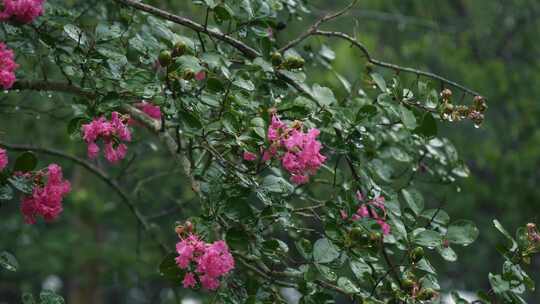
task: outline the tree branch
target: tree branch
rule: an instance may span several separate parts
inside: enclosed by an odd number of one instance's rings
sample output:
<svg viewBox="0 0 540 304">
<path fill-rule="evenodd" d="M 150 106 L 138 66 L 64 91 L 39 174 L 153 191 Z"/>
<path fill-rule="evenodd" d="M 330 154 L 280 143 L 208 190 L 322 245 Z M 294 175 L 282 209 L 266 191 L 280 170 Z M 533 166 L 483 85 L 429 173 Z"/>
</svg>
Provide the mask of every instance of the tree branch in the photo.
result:
<svg viewBox="0 0 540 304">
<path fill-rule="evenodd" d="M 172 14 L 168 12 L 152 6 L 132 0 L 113 0 L 113 1 L 151 14 L 187 27 L 197 32 L 201 32 L 224 42 L 234 47 L 244 54 L 247 58 L 253 59 L 260 56 L 258 51 L 238 40 L 230 36 L 208 28 L 187 18 Z"/>
<path fill-rule="evenodd" d="M 352 2 L 343 9 L 337 12 L 332 14 L 328 14 L 322 17 L 313 24 L 310 28 L 295 39 L 291 41 L 283 47 L 278 50 L 278 52 L 282 53 L 300 43 L 311 35 L 318 30 L 318 29 L 323 23 L 331 20 L 343 15 L 353 7 L 357 2 L 357 0 L 353 0 Z"/>
<path fill-rule="evenodd" d="M 99 168 L 88 162 L 80 158 L 68 154 L 58 150 L 47 148 L 28 145 L 11 144 L 0 141 L 0 146 L 13 151 L 32 151 L 66 159 L 84 168 L 104 182 L 108 186 L 115 191 L 122 201 L 129 209 L 141 225 L 147 232 L 151 232 L 153 238 L 164 252 L 170 251 L 167 245 L 161 242 L 158 237 L 154 234 L 153 230 L 144 215 L 139 211 L 134 202 L 132 202 L 129 196 L 118 184 L 118 183 L 111 178 Z"/>
<path fill-rule="evenodd" d="M 344 33 L 340 32 L 326 31 L 317 30 L 311 34 L 321 36 L 341 38 L 350 42 L 356 47 L 365 55 L 367 60 L 374 65 L 399 71 L 416 74 L 416 75 L 423 76 L 430 78 L 435 79 L 468 93 L 474 96 L 483 96 L 475 91 L 469 88 L 459 84 L 455 82 L 433 73 L 427 72 L 412 68 L 400 66 L 395 64 L 389 63 L 375 59 L 371 55 L 366 47 L 362 43 L 358 41 L 354 38 Z"/>
</svg>

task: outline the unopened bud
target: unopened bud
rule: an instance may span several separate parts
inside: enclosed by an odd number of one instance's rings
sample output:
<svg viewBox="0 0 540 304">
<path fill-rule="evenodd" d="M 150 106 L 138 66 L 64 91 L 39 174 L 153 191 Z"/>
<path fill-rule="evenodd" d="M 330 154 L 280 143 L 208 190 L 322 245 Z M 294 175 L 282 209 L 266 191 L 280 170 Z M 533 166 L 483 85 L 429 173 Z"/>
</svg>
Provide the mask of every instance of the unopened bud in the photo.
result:
<svg viewBox="0 0 540 304">
<path fill-rule="evenodd" d="M 452 91 L 449 89 L 444 89 L 440 94 L 444 101 L 445 100 L 449 100 L 452 96 Z"/>
</svg>

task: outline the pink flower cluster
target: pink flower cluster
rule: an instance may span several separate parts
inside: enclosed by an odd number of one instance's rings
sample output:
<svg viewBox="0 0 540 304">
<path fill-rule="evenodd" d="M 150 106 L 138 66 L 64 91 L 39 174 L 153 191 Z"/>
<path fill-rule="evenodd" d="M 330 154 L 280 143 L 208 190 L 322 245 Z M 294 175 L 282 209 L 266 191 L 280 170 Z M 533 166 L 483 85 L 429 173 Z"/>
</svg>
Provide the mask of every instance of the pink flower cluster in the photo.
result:
<svg viewBox="0 0 540 304">
<path fill-rule="evenodd" d="M 0 84 L 4 89 L 8 89 L 12 87 L 16 80 L 15 71 L 19 66 L 15 62 L 13 50 L 9 49 L 3 42 L 0 42 Z"/>
<path fill-rule="evenodd" d="M 22 200 L 21 210 L 24 216 L 26 223 L 31 224 L 36 223 L 36 217 L 41 216 L 47 221 L 53 221 L 62 211 L 62 200 L 71 190 L 70 182 L 63 179 L 62 168 L 56 164 L 50 164 L 45 172 L 42 171 L 38 172 L 35 178 L 36 183 L 31 196 L 24 196 Z"/>
<path fill-rule="evenodd" d="M 191 269 L 185 275 L 183 281 L 184 288 L 193 288 L 197 285 L 196 274 L 202 287 L 209 290 L 216 290 L 220 285 L 219 278 L 227 274 L 235 267 L 235 263 L 227 245 L 224 241 L 219 241 L 212 243 L 206 243 L 200 240 L 198 236 L 194 234 L 190 235 L 176 244 L 176 250 L 178 254 L 176 261 L 180 269 Z"/>
<path fill-rule="evenodd" d="M 307 183 L 310 175 L 314 175 L 316 172 L 325 161 L 326 157 L 320 153 L 322 146 L 317 138 L 321 132 L 316 128 L 310 129 L 307 133 L 303 132 L 300 122 L 295 122 L 291 128 L 280 120 L 278 116 L 274 114 L 272 117 L 267 136 L 271 144 L 270 148 L 263 152 L 263 160 L 267 161 L 277 156 L 281 161 L 282 166 L 291 174 L 291 181 L 299 185 Z M 254 160 L 253 156 L 249 154 L 244 154 L 244 159 L 249 160 Z"/>
<path fill-rule="evenodd" d="M 8 163 L 8 159 L 6 150 L 0 148 L 0 172 L 3 171 L 6 167 Z"/>
<path fill-rule="evenodd" d="M 131 141 L 131 133 L 126 123 L 127 119 L 123 119 L 118 112 L 112 112 L 110 122 L 103 117 L 100 117 L 87 124 L 82 125 L 83 138 L 88 145 L 87 150 L 89 159 L 93 159 L 98 156 L 100 149 L 96 142 L 100 139 L 102 139 L 104 143 L 106 159 L 111 163 L 115 163 L 125 158 L 127 151 L 127 146 L 123 142 L 127 142 Z"/>
<path fill-rule="evenodd" d="M 154 119 L 159 120 L 161 119 L 161 112 L 160 107 L 153 104 L 149 102 L 143 101 L 141 101 L 141 102 L 134 105 L 140 110 L 145 113 L 150 117 Z"/>
<path fill-rule="evenodd" d="M 386 222 L 387 214 L 385 206 L 385 199 L 383 196 L 379 196 L 366 203 L 361 204 L 358 208 L 355 214 L 351 216 L 351 221 L 356 221 L 365 218 L 372 218 L 376 220 L 380 227 L 384 235 L 390 234 L 391 230 L 390 225 Z M 359 201 L 363 201 L 364 198 L 360 191 L 357 191 L 356 196 Z M 341 210 L 341 216 L 344 220 L 348 219 L 347 213 L 343 210 Z M 382 215 L 378 214 L 382 212 Z"/>
<path fill-rule="evenodd" d="M 44 6 L 45 0 L 3 0 L 3 11 L 0 12 L 0 21 L 13 21 L 21 23 L 31 23 L 35 19 L 43 14 L 44 10 Z"/>
</svg>

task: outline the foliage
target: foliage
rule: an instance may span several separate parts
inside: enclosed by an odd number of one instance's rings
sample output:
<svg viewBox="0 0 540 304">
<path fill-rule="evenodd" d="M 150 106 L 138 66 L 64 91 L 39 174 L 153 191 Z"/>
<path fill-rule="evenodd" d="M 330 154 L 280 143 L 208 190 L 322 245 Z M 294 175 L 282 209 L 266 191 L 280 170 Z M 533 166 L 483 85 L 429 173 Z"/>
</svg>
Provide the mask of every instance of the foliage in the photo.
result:
<svg viewBox="0 0 540 304">
<path fill-rule="evenodd" d="M 18 79 L 9 95 L 18 103 L 21 90 L 56 91 L 66 95 L 65 120 L 66 137 L 79 146 L 84 146 L 80 127 L 97 118 L 117 111 L 135 120 L 131 145 L 127 157 L 117 174 L 124 184 L 102 171 L 115 169 L 58 151 L 0 142 L 13 156 L 16 151 L 23 151 L 2 175 L 1 199 L 16 205 L 16 192 L 32 193 L 35 181 L 22 178 L 16 171 L 33 172 L 39 159 L 30 151 L 67 159 L 88 170 L 118 194 L 155 246 L 143 249 L 157 252 L 143 256 L 175 288 L 181 286 L 185 271 L 177 267 L 177 253 L 171 251 L 173 232 L 159 227 L 176 225 L 176 233 L 183 238 L 187 230 L 205 238 L 206 242 L 225 240 L 235 260 L 235 269 L 221 281 L 221 288 L 214 293 L 199 290 L 208 300 L 229 303 L 284 303 L 279 287 L 292 287 L 302 295 L 301 303 L 323 303 L 339 299 L 367 303 L 427 303 L 440 300 L 441 285 L 434 261 L 438 256 L 449 263 L 459 259 L 454 249 L 471 245 L 480 233 L 474 222 L 461 219 L 453 220 L 443 207 L 443 195 L 455 195 L 454 183 L 470 173 L 451 141 L 440 135 L 439 126 L 467 118 L 479 127 L 487 110 L 485 99 L 470 89 L 440 76 L 379 61 L 350 33 L 322 31 L 319 27 L 348 12 L 351 7 L 321 18 L 296 39 L 282 40 L 283 20 L 309 15 L 309 6 L 301 0 L 192 1 L 196 11 L 205 17 L 199 23 L 133 0 L 77 2 L 48 1 L 45 14 L 31 25 L 2 23 L 1 40 L 17 52 Z M 141 210 L 141 201 L 156 199 L 160 188 L 149 189 L 150 195 L 143 200 L 137 192 L 144 175 L 133 177 L 129 174 L 130 167 L 144 167 L 151 149 L 139 148 L 152 144 L 157 137 L 169 152 L 164 168 L 181 168 L 184 179 L 182 200 L 194 200 L 199 206 L 181 215 L 171 211 L 172 221 L 154 221 Z M 296 130 L 318 129 L 326 162 L 302 185 L 290 181 L 279 159 L 267 160 L 262 155 L 275 144 L 268 136 L 273 117 L 278 117 Z M 496 226 L 513 244 L 499 249 L 505 258 L 502 275 L 488 275 L 492 290 L 480 296 L 489 303 L 494 297 L 505 303 L 524 303 L 519 294 L 535 286 L 522 268 L 538 249 L 529 231 L 519 230 L 516 242 L 496 221 Z M 332 64 L 339 59 L 328 42 L 308 43 L 312 36 L 343 40 L 367 56 L 367 62 L 359 62 L 353 80 L 334 70 Z M 142 99 L 160 107 L 161 119 L 152 118 L 136 107 Z M 10 272 L 20 267 L 13 255 L 4 251 L 0 265 Z M 319 81 L 311 75 L 322 69 L 334 75 L 338 82 Z M 56 303 L 52 295 L 40 295 L 42 303 Z M 348 215 L 359 215 L 363 205 L 369 211 L 357 221 Z M 386 76 L 384 68 L 405 73 Z M 434 87 L 433 79 L 444 83 L 445 90 Z M 245 151 L 256 155 L 256 159 L 243 159 Z M 466 101 L 451 96 L 461 90 Z M 382 224 L 390 224 L 390 233 L 385 232 Z M 153 207 L 164 210 L 158 199 Z M 129 152 L 146 159 L 129 158 Z M 168 180 L 173 186 L 179 181 Z"/>
</svg>

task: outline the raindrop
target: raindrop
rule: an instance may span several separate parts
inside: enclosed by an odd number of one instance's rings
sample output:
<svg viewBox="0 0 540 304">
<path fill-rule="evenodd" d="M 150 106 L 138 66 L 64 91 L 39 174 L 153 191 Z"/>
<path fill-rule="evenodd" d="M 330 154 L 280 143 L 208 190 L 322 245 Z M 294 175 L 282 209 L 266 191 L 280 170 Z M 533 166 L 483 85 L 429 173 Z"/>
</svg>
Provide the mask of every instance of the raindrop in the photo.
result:
<svg viewBox="0 0 540 304">
<path fill-rule="evenodd" d="M 474 128 L 480 128 L 481 125 L 479 124 L 474 124 Z"/>
<path fill-rule="evenodd" d="M 40 119 L 40 115 L 36 115 L 36 120 L 39 120 Z"/>
</svg>

